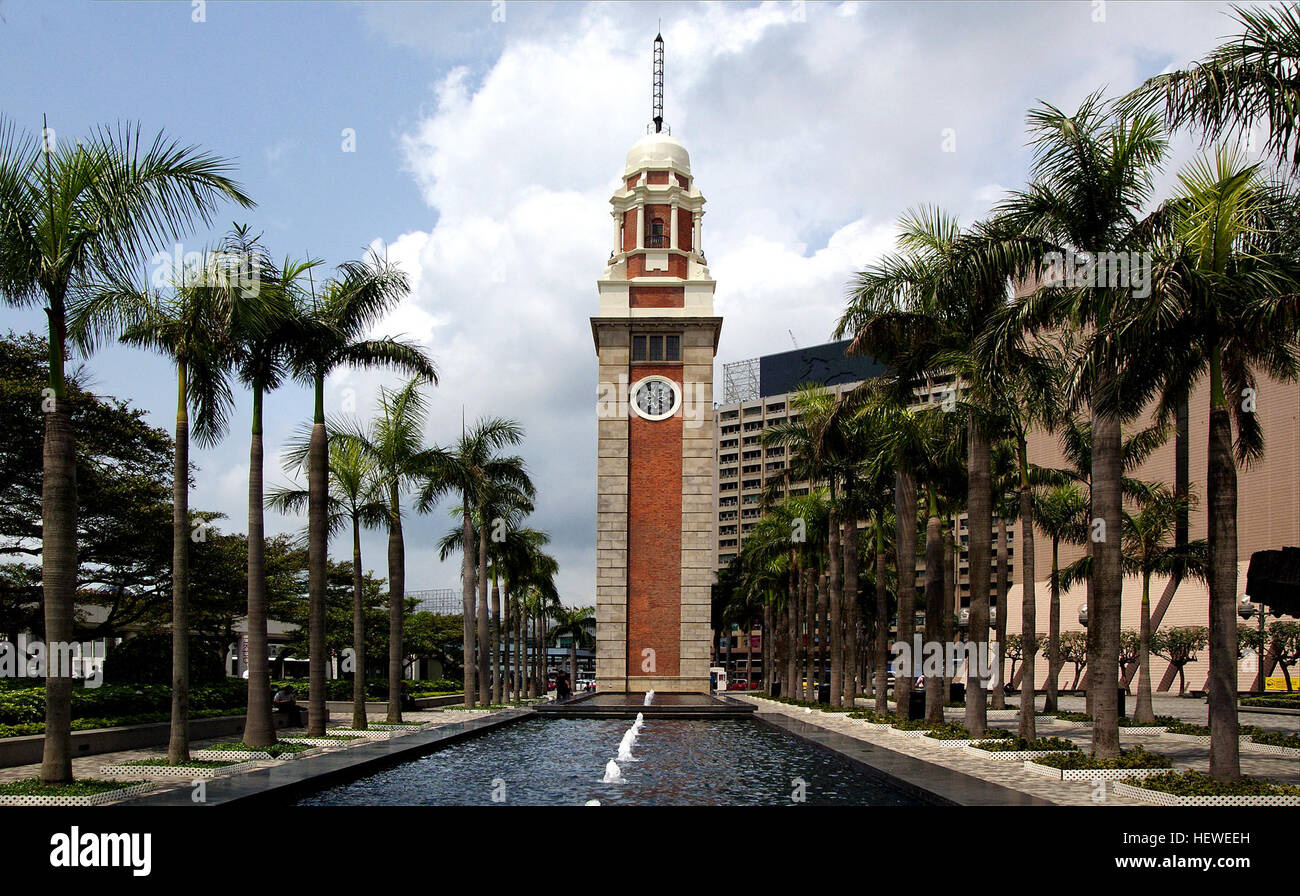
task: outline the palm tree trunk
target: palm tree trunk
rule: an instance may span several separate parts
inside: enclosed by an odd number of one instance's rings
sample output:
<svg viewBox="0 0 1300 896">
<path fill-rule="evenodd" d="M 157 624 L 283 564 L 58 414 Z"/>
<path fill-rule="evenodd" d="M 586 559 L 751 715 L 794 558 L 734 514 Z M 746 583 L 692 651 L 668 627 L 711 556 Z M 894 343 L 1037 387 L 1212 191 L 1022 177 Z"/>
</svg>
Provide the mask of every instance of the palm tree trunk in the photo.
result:
<svg viewBox="0 0 1300 896">
<path fill-rule="evenodd" d="M 883 510 L 877 514 L 875 525 L 875 596 L 876 618 L 875 657 L 875 710 L 879 713 L 888 713 L 889 616 L 886 584 L 887 562 L 885 549 L 884 516 Z"/>
<path fill-rule="evenodd" d="M 752 632 L 754 625 L 754 618 L 748 618 L 746 624 L 745 634 L 746 644 L 746 682 L 745 691 L 750 690 L 753 682 L 753 639 Z"/>
<path fill-rule="evenodd" d="M 353 710 L 351 727 L 356 730 L 366 730 L 368 725 L 365 701 L 366 671 L 366 657 L 364 629 L 364 611 L 362 594 L 363 582 L 363 574 L 360 532 L 360 522 L 354 511 L 351 519 L 353 534 L 353 641 L 354 660 L 353 681 Z"/>
<path fill-rule="evenodd" d="M 1138 724 L 1154 724 L 1155 720 L 1152 702 L 1152 689 L 1150 667 L 1151 623 L 1150 588 L 1150 572 L 1144 570 L 1142 578 L 1142 590 L 1138 664 L 1139 668 L 1139 676 L 1133 720 Z"/>
<path fill-rule="evenodd" d="M 897 595 L 898 607 L 897 640 L 911 646 L 914 632 L 916 590 L 915 583 L 915 562 L 917 535 L 917 501 L 915 481 L 909 473 L 898 473 L 895 494 L 897 529 L 896 545 L 897 565 Z M 905 717 L 908 711 L 914 669 L 901 669 L 896 673 L 895 693 L 898 712 Z"/>
<path fill-rule="evenodd" d="M 944 606 L 942 621 L 942 639 L 945 644 L 954 644 L 958 641 L 956 628 L 958 611 L 956 590 L 957 568 L 956 545 L 952 522 L 946 522 L 943 528 L 943 572 Z M 944 691 L 945 701 L 951 692 L 952 676 L 946 676 L 944 682 Z"/>
<path fill-rule="evenodd" d="M 70 643 L 77 581 L 77 496 L 75 442 L 70 417 L 66 409 L 66 393 L 63 374 L 64 352 L 64 318 L 62 297 L 51 295 L 48 311 L 50 338 L 50 384 L 54 397 L 53 407 L 45 413 L 42 491 L 42 591 L 44 606 L 45 637 L 48 643 Z M 71 754 L 71 713 L 72 679 L 61 669 L 48 669 L 46 679 L 45 731 L 40 777 L 41 783 L 59 783 L 72 781 Z"/>
<path fill-rule="evenodd" d="M 1223 390 L 1220 355 L 1216 347 L 1211 359 L 1211 402 L 1209 433 L 1207 483 L 1207 529 L 1209 545 L 1209 649 L 1208 714 L 1211 731 L 1210 775 L 1217 781 L 1235 781 L 1241 778 L 1237 708 L 1237 651 L 1238 643 L 1236 610 L 1237 556 L 1237 474 L 1233 456 L 1231 423 Z"/>
<path fill-rule="evenodd" d="M 819 610 L 824 620 L 827 597 L 827 576 L 808 569 L 805 574 L 808 584 L 804 618 L 805 642 L 804 687 L 805 699 L 811 702 L 817 701 L 819 696 L 818 686 L 821 673 L 820 650 L 816 642 Z"/>
<path fill-rule="evenodd" d="M 944 593 L 945 576 L 943 571 L 941 524 L 937 511 L 935 498 L 932 492 L 929 499 L 930 511 L 926 526 L 925 555 L 925 576 L 924 587 L 926 614 L 924 635 L 927 646 L 940 643 L 943 639 Z M 926 675 L 925 680 L 925 694 L 926 720 L 932 722 L 943 722 L 944 688 L 944 676 L 941 670 L 938 675 Z"/>
<path fill-rule="evenodd" d="M 398 486 L 395 482 L 390 484 L 390 514 L 388 556 L 389 590 L 388 701 L 386 722 L 396 724 L 401 724 L 402 692 L 404 664 L 403 627 L 405 566 L 404 561 L 404 543 Z"/>
<path fill-rule="evenodd" d="M 264 535 L 264 450 L 262 416 L 263 391 L 256 383 L 253 388 L 248 499 L 247 577 L 247 707 L 243 743 L 255 747 L 269 746 L 277 740 L 272 713 L 268 660 L 265 544 Z"/>
<path fill-rule="evenodd" d="M 841 541 L 844 561 L 844 585 L 841 599 L 842 613 L 845 618 L 842 637 L 844 648 L 844 670 L 842 680 L 843 704 L 854 708 L 858 687 L 857 677 L 861 666 L 858 647 L 859 614 L 858 609 L 859 575 L 859 558 L 857 538 L 858 524 L 857 519 L 849 519 L 843 524 Z"/>
<path fill-rule="evenodd" d="M 488 520 L 481 518 L 479 528 L 478 553 L 477 637 L 477 665 L 479 702 L 484 705 L 490 705 L 492 698 L 491 662 L 492 653 L 490 644 L 487 570 L 488 557 L 487 544 Z"/>
<path fill-rule="evenodd" d="M 986 647 L 988 641 L 989 599 L 989 582 L 992 529 L 991 506 L 990 449 L 987 435 L 973 418 L 969 426 L 969 476 L 968 499 L 970 604 L 969 641 L 977 647 Z M 972 737 L 983 737 L 987 724 L 987 708 L 985 684 L 978 674 L 973 677 L 968 674 L 967 681 L 965 723 Z"/>
<path fill-rule="evenodd" d="M 463 705 L 468 708 L 475 706 L 476 693 L 474 643 L 473 627 L 475 616 L 475 570 L 472 551 L 473 534 L 467 494 L 463 499 L 462 545 L 463 551 L 462 579 L 463 621 L 463 680 L 464 696 Z"/>
<path fill-rule="evenodd" d="M 1044 710 L 1047 714 L 1058 712 L 1058 677 L 1063 664 L 1060 654 L 1060 600 L 1059 577 L 1059 538 L 1054 536 L 1052 540 L 1052 557 L 1049 607 L 1048 658 L 1048 669 Z"/>
<path fill-rule="evenodd" d="M 830 670 L 829 674 L 830 704 L 833 708 L 842 706 L 844 668 L 843 664 L 844 656 L 842 638 L 843 626 L 842 607 L 841 527 L 837 512 L 832 511 L 829 515 L 828 547 L 829 563 L 827 590 L 829 594 L 829 607 L 822 605 L 818 608 L 821 614 L 821 630 L 819 639 L 822 645 L 821 653 L 824 657 L 829 647 Z"/>
<path fill-rule="evenodd" d="M 184 361 L 178 364 L 178 400 L 173 475 L 172 654 L 172 692 L 168 755 L 170 766 L 189 762 L 188 713 L 189 652 L 188 596 L 189 562 L 188 475 L 189 433 L 186 365 Z"/>
<path fill-rule="evenodd" d="M 490 662 L 492 671 L 491 684 L 491 702 L 497 704 L 502 703 L 503 674 L 499 661 L 501 654 L 500 644 L 503 630 L 501 626 L 501 600 L 496 568 L 494 562 L 493 569 L 491 617 L 489 623 Z"/>
<path fill-rule="evenodd" d="M 576 683 L 578 679 L 577 658 L 577 642 L 578 634 L 576 630 L 572 633 L 572 638 L 570 646 L 570 654 L 569 658 L 571 687 L 576 689 Z"/>
<path fill-rule="evenodd" d="M 309 563 L 309 687 L 308 735 L 324 736 L 328 721 L 328 712 L 325 697 L 325 598 L 328 557 L 328 442 L 324 416 L 324 377 L 318 374 L 315 383 L 316 412 L 308 449 L 309 505 L 308 509 Z"/>
<path fill-rule="evenodd" d="M 1035 580 L 1035 541 L 1032 492 L 1028 484 L 1025 444 L 1022 439 L 1019 446 L 1022 480 L 1019 499 L 1021 527 L 1020 550 L 1022 593 L 1022 617 L 1021 632 L 1024 663 L 1021 682 L 1018 736 L 1032 741 L 1036 736 L 1035 703 L 1036 607 Z"/>
<path fill-rule="evenodd" d="M 997 649 L 996 666 L 997 674 L 990 700 L 990 708 L 1000 710 L 1005 708 L 1005 692 L 1004 688 L 1006 620 L 1008 605 L 1007 595 L 1010 577 L 1008 564 L 1007 535 L 1006 521 L 999 517 L 997 525 L 998 536 L 997 557 L 997 604 L 995 625 Z"/>
<path fill-rule="evenodd" d="M 798 669 L 798 634 L 799 608 L 802 603 L 804 582 L 803 572 L 796 563 L 789 587 L 788 602 L 786 613 L 786 686 L 782 691 L 788 699 L 798 699 L 800 695 L 797 673 Z"/>
<path fill-rule="evenodd" d="M 1093 451 L 1092 462 L 1092 525 L 1097 533 L 1092 540 L 1093 568 L 1092 572 L 1093 596 L 1089 608 L 1089 633 L 1092 638 L 1088 661 L 1092 671 L 1093 753 L 1099 758 L 1114 758 L 1120 753 L 1118 725 L 1118 659 L 1120 635 L 1120 608 L 1122 588 L 1121 548 L 1122 474 L 1121 443 L 1122 437 L 1120 420 L 1112 411 L 1094 408 L 1092 412 Z M 1096 392 L 1105 392 L 1113 375 L 1105 370 L 1099 377 Z M 1097 519 L 1104 523 L 1104 531 L 1096 531 Z"/>
</svg>

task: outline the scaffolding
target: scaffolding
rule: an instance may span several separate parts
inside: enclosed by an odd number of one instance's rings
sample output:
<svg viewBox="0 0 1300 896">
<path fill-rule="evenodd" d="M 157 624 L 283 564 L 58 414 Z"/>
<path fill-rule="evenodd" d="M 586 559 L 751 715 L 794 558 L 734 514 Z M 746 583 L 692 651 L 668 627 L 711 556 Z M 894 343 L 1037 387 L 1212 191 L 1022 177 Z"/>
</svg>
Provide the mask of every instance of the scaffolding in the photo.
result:
<svg viewBox="0 0 1300 896">
<path fill-rule="evenodd" d="M 760 359 L 754 358 L 723 364 L 724 382 L 724 405 L 756 400 L 760 397 Z"/>
<path fill-rule="evenodd" d="M 405 597 L 409 600 L 415 600 L 414 612 L 427 612 L 437 615 L 463 615 L 463 605 L 461 593 L 454 589 L 435 589 L 429 590 L 407 591 Z"/>
</svg>

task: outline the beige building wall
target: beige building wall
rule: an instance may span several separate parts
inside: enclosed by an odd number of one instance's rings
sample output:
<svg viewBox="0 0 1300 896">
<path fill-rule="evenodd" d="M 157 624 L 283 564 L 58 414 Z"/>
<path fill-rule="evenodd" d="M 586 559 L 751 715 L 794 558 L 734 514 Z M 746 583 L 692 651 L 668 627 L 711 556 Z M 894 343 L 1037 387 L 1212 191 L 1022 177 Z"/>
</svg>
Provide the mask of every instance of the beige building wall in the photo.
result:
<svg viewBox="0 0 1300 896">
<path fill-rule="evenodd" d="M 1249 559 L 1254 551 L 1300 545 L 1300 385 L 1260 380 L 1256 401 L 1266 441 L 1264 457 L 1238 473 L 1238 595 L 1244 593 Z M 1206 538 L 1205 493 L 1208 431 L 1208 384 L 1203 384 L 1194 391 L 1189 404 L 1189 480 L 1192 493 L 1199 502 L 1190 515 L 1190 539 Z M 1161 622 L 1161 627 L 1208 626 L 1208 589 L 1203 582 L 1183 581 Z M 1035 542 L 1035 582 L 1036 627 L 1041 634 L 1047 631 L 1051 561 L 1050 541 L 1039 532 Z M 1175 452 L 1173 437 L 1129 476 L 1174 484 Z M 1057 437 L 1038 431 L 1029 440 L 1030 462 L 1049 467 L 1065 466 Z M 1137 630 L 1140 620 L 1141 581 L 1136 577 L 1126 577 L 1122 599 L 1121 627 Z M 1080 585 L 1061 594 L 1061 631 L 1083 631 L 1077 615 L 1085 600 L 1086 586 Z M 1023 600 L 1019 560 L 1014 563 L 1008 606 L 1008 634 L 1020 632 Z M 1209 671 L 1205 655 L 1185 668 L 1188 690 L 1204 688 Z M 1152 675 L 1155 686 L 1177 693 L 1177 677 L 1170 679 L 1168 662 L 1153 656 Z M 1255 674 L 1255 657 L 1246 657 L 1239 667 L 1239 687 L 1250 688 Z M 1060 559 L 1062 567 L 1083 555 L 1082 547 L 1062 544 Z M 1153 577 L 1150 598 L 1154 609 L 1167 584 L 1167 578 Z M 1057 682 L 1063 688 L 1073 683 L 1074 669 L 1068 663 Z M 1042 653 L 1037 660 L 1039 687 L 1045 683 L 1045 664 Z M 1143 420 L 1125 427 L 1126 434 L 1147 424 Z M 1243 624 L 1253 626 L 1258 625 L 1258 618 Z"/>
</svg>

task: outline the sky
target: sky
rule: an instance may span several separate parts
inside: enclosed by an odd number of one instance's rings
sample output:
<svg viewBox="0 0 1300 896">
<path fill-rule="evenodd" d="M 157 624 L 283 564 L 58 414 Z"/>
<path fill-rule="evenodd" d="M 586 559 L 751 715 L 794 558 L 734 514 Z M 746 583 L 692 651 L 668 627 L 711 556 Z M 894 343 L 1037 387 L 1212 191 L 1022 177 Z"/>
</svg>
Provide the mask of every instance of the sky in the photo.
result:
<svg viewBox="0 0 1300 896">
<path fill-rule="evenodd" d="M 412 293 L 373 333 L 404 336 L 426 346 L 442 373 L 430 396 L 429 444 L 450 444 L 466 417 L 511 416 L 527 428 L 522 453 L 539 491 L 531 525 L 551 532 L 564 603 L 590 605 L 594 596 L 596 362 L 589 325 L 610 240 L 609 203 L 628 151 L 650 121 L 651 43 L 660 28 L 666 43 L 665 121 L 690 152 L 693 175 L 707 202 L 702 241 L 716 285 L 715 309 L 724 319 L 715 380 L 723 363 L 829 340 L 853 273 L 892 249 L 898 216 L 923 204 L 938 205 L 970 224 L 1024 181 L 1029 163 L 1024 114 L 1041 101 L 1069 110 L 1098 88 L 1121 94 L 1152 75 L 1197 59 L 1235 30 L 1225 5 L 1213 3 L 1029 2 L 990 4 L 921 2 L 601 3 L 464 2 L 460 3 L 96 2 L 0 0 L 0 114 L 35 133 L 45 115 L 60 141 L 99 125 L 128 120 L 230 159 L 257 209 L 222 208 L 213 227 L 179 235 L 183 251 L 200 250 L 235 221 L 252 225 L 275 257 L 315 257 L 331 267 L 376 248 L 409 273 Z M 212 449 L 191 449 L 197 473 L 190 506 L 227 514 L 218 529 L 245 531 L 250 401 L 240 394 L 230 433 Z M 174 372 L 161 356 L 111 345 L 82 362 L 94 392 L 127 398 L 168 430 L 174 422 Z M 439 562 L 435 543 L 452 524 L 450 503 L 406 522 L 407 589 L 458 588 L 459 561 Z M 278 453 L 312 411 L 309 391 L 292 384 L 267 397 L 267 486 L 289 484 Z M 400 383 L 396 374 L 341 370 L 327 381 L 327 412 L 370 416 L 379 388 Z M 0 330 L 40 330 L 41 310 L 0 307 Z M 385 576 L 385 535 L 369 532 L 362 543 L 366 566 Z M 267 533 L 301 532 L 306 520 L 267 511 Z M 1163 182 L 1197 151 L 1189 139 L 1176 138 Z M 347 557 L 343 537 L 331 553 Z"/>
</svg>

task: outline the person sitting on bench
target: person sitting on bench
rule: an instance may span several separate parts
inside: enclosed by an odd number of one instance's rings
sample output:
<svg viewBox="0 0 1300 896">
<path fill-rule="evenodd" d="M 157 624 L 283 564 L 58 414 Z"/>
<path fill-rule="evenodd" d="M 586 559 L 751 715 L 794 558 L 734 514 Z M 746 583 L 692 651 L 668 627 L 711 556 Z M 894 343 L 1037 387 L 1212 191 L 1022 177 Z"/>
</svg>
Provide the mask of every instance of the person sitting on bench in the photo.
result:
<svg viewBox="0 0 1300 896">
<path fill-rule="evenodd" d="M 289 727 L 299 727 L 303 725 L 301 708 L 296 705 L 295 692 L 293 686 L 286 686 L 277 691 L 273 697 L 273 712 L 288 714 Z"/>
</svg>

